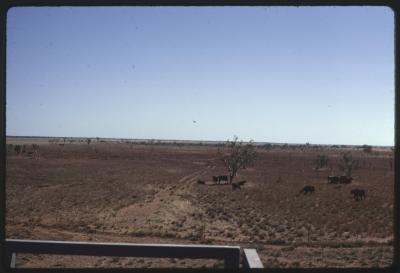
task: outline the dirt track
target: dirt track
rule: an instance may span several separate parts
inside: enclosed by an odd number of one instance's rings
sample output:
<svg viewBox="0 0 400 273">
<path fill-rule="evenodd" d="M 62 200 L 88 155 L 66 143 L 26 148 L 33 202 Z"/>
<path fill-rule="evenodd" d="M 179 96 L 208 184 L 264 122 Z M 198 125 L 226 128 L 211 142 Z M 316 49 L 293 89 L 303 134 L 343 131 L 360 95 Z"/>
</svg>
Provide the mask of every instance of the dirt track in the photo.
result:
<svg viewBox="0 0 400 273">
<path fill-rule="evenodd" d="M 211 185 L 211 176 L 227 173 L 216 156 L 216 148 L 208 146 L 146 145 L 131 145 L 120 143 L 67 144 L 63 147 L 42 142 L 40 148 L 40 159 L 33 159 L 25 154 L 17 155 L 11 150 L 7 158 L 7 223 L 6 230 L 8 238 L 29 239 L 98 241 L 107 242 L 188 243 L 224 244 L 256 247 L 266 267 L 354 267 L 389 266 L 392 260 L 393 172 L 390 168 L 392 153 L 383 151 L 375 154 L 366 154 L 361 151 L 352 152 L 362 163 L 360 168 L 354 172 L 354 182 L 349 185 L 328 185 L 326 176 L 339 173 L 338 162 L 341 152 L 337 150 L 321 151 L 305 150 L 259 149 L 256 164 L 239 173 L 237 180 L 248 180 L 241 191 L 233 191 L 229 185 Z M 37 260 L 28 255 L 19 255 L 17 266 L 28 267 L 219 267 L 224 264 L 219 261 L 126 258 L 66 257 L 43 256 Z M 316 154 L 326 153 L 330 159 L 329 167 L 318 171 L 313 170 Z M 367 199 L 358 202 L 351 198 L 350 191 L 353 187 L 367 190 Z M 315 185 L 316 193 L 308 196 L 297 194 L 304 185 Z M 206 181 L 207 185 L 196 184 L 198 179 Z"/>
</svg>

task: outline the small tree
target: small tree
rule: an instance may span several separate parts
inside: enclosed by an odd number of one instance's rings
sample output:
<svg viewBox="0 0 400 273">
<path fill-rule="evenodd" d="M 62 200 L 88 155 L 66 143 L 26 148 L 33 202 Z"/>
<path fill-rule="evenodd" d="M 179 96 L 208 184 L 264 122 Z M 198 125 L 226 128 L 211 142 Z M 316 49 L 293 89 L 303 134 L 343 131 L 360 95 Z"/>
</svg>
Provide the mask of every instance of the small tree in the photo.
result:
<svg viewBox="0 0 400 273">
<path fill-rule="evenodd" d="M 18 156 L 21 152 L 21 146 L 19 145 L 15 145 L 14 150 L 17 154 Z"/>
<path fill-rule="evenodd" d="M 351 177 L 353 170 L 357 169 L 360 165 L 360 161 L 358 159 L 354 159 L 350 153 L 351 152 L 347 152 L 342 155 L 341 163 L 340 161 L 339 166 L 339 168 L 346 173 L 346 176 Z"/>
<path fill-rule="evenodd" d="M 33 152 L 34 157 L 37 158 L 39 157 L 39 145 L 37 144 L 32 144 Z"/>
<path fill-rule="evenodd" d="M 272 144 L 268 143 L 267 143 L 263 145 L 263 148 L 267 150 L 271 149 L 272 148 Z"/>
<path fill-rule="evenodd" d="M 323 154 L 318 154 L 317 159 L 315 161 L 315 166 L 316 164 L 315 170 L 317 171 L 322 168 L 328 165 L 329 160 L 327 155 Z"/>
<path fill-rule="evenodd" d="M 368 145 L 364 145 L 362 146 L 363 152 L 367 153 L 371 153 L 372 151 L 372 147 Z"/>
<path fill-rule="evenodd" d="M 244 169 L 253 163 L 256 157 L 256 153 L 255 148 L 251 140 L 249 143 L 245 144 L 242 141 L 238 142 L 238 137 L 234 135 L 234 139 L 231 141 L 227 141 L 224 149 L 225 153 L 218 148 L 218 154 L 224 164 L 227 168 L 229 173 L 229 182 L 232 183 L 233 179 L 237 174 L 240 169 Z"/>
</svg>

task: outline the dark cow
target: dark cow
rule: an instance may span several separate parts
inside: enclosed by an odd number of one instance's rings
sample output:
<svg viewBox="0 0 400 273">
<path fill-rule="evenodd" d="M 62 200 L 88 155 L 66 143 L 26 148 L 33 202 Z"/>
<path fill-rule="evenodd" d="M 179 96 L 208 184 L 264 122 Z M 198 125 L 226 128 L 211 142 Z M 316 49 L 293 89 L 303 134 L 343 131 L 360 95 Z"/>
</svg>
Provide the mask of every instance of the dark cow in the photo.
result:
<svg viewBox="0 0 400 273">
<path fill-rule="evenodd" d="M 303 193 L 305 195 L 309 193 L 311 194 L 315 192 L 315 187 L 313 186 L 305 186 L 299 193 L 299 194 Z"/>
<path fill-rule="evenodd" d="M 205 182 L 206 181 L 199 180 L 196 182 L 199 184 L 203 184 L 204 186 Z"/>
<path fill-rule="evenodd" d="M 339 179 L 339 183 L 342 184 L 350 184 L 352 182 L 353 178 L 351 177 L 344 176 L 340 176 Z"/>
<path fill-rule="evenodd" d="M 365 199 L 365 190 L 359 189 L 354 189 L 349 193 L 353 194 L 354 199 L 357 201 Z"/>
<path fill-rule="evenodd" d="M 331 184 L 338 184 L 340 181 L 340 177 L 338 176 L 328 176 L 328 183 Z"/>
<path fill-rule="evenodd" d="M 219 177 L 217 176 L 213 176 L 212 178 L 214 183 L 219 183 Z"/>
<path fill-rule="evenodd" d="M 228 176 L 224 175 L 221 175 L 219 176 L 218 177 L 219 182 L 218 180 L 219 184 L 221 181 L 225 181 L 228 182 Z"/>
<path fill-rule="evenodd" d="M 236 190 L 237 189 L 241 190 L 241 185 L 237 184 L 239 183 L 234 182 L 230 185 L 232 185 L 232 190 Z"/>
</svg>

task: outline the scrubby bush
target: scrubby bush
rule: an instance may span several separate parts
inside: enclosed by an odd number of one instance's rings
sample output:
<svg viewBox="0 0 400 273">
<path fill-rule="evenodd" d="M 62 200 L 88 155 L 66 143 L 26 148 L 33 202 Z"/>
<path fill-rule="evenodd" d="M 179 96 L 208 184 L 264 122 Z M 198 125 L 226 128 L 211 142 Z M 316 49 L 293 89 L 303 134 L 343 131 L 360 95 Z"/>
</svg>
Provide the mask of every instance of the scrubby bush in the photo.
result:
<svg viewBox="0 0 400 273">
<path fill-rule="evenodd" d="M 21 152 L 21 146 L 19 145 L 15 145 L 14 150 L 17 154 L 18 156 Z"/>
<path fill-rule="evenodd" d="M 346 176 L 351 177 L 353 170 L 358 169 L 360 165 L 360 161 L 357 159 L 353 158 L 353 157 L 350 152 L 343 153 L 341 161 L 339 165 L 339 168 L 346 173 Z"/>
<path fill-rule="evenodd" d="M 363 152 L 368 153 L 372 153 L 372 147 L 368 145 L 364 145 L 362 146 Z"/>
<path fill-rule="evenodd" d="M 268 150 L 272 148 L 272 144 L 268 143 L 266 144 L 264 144 L 263 147 L 264 149 Z"/>
<path fill-rule="evenodd" d="M 322 168 L 328 165 L 329 160 L 327 155 L 325 154 L 318 154 L 317 158 L 314 163 L 315 163 L 315 170 L 317 170 L 317 171 Z"/>
</svg>

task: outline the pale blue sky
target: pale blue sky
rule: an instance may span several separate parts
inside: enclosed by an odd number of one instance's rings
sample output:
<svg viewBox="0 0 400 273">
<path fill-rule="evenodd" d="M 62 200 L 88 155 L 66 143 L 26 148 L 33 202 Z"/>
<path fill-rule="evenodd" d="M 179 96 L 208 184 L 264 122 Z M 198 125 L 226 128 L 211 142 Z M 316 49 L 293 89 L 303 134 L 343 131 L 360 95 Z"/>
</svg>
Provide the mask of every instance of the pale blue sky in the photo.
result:
<svg viewBox="0 0 400 273">
<path fill-rule="evenodd" d="M 99 8 L 38 7 L 36 8 L 12 8 L 7 15 L 7 103 L 6 107 L 7 135 L 57 136 L 213 140 L 225 140 L 237 135 L 244 140 L 297 143 L 394 145 L 394 18 L 391 9 L 383 7 L 110 7 Z"/>
</svg>

